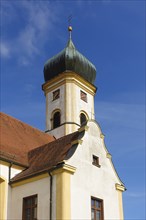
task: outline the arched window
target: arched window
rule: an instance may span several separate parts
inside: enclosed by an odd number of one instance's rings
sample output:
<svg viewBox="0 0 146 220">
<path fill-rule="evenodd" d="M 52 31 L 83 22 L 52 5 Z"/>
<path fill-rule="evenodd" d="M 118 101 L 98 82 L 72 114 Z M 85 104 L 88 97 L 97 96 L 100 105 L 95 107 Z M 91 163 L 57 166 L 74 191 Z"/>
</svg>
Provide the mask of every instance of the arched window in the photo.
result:
<svg viewBox="0 0 146 220">
<path fill-rule="evenodd" d="M 83 113 L 81 113 L 80 116 L 80 124 L 81 126 L 85 124 L 87 122 L 87 118 L 85 114 Z"/>
<path fill-rule="evenodd" d="M 58 111 L 54 113 L 53 118 L 53 129 L 59 127 L 61 123 L 61 116 L 60 111 Z"/>
</svg>

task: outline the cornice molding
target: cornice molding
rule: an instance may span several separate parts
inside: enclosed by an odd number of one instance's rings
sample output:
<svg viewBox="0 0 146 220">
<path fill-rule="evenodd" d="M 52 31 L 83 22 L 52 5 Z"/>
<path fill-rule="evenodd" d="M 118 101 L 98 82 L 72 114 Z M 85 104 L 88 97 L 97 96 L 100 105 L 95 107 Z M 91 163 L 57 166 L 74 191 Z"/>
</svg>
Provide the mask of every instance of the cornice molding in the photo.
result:
<svg viewBox="0 0 146 220">
<path fill-rule="evenodd" d="M 97 88 L 93 85 L 81 77 L 77 74 L 73 72 L 64 72 L 62 73 L 61 73 L 57 76 L 47 82 L 42 85 L 42 89 L 45 93 L 45 95 L 49 92 L 50 92 L 62 85 L 66 84 L 67 83 L 73 83 L 77 85 L 78 86 L 83 89 L 90 94 L 94 96 L 96 92 Z"/>
</svg>

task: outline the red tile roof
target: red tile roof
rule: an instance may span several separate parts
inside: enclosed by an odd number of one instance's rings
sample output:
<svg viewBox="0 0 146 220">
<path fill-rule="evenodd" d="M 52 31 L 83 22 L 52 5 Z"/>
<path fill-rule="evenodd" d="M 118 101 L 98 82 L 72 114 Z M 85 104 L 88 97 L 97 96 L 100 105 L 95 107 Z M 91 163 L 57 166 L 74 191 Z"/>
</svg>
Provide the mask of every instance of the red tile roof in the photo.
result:
<svg viewBox="0 0 146 220">
<path fill-rule="evenodd" d="M 54 136 L 49 135 L 18 120 L 14 118 L 3 113 L 0 113 L 0 158 L 1 158 L 7 161 L 11 161 L 18 164 L 26 166 L 28 166 L 28 155 L 27 157 L 28 151 L 29 151 L 40 146 L 51 142 L 55 140 Z"/>
<path fill-rule="evenodd" d="M 40 147 L 34 149 L 30 151 L 29 150 L 28 156 L 29 168 L 23 171 L 11 179 L 11 184 L 12 183 L 28 178 L 41 173 L 46 172 L 56 167 L 59 163 L 63 162 L 63 160 L 67 159 L 72 155 L 76 148 L 76 144 L 72 146 L 72 142 L 75 140 L 77 140 L 79 136 L 79 132 L 78 131 L 71 134 L 67 135 L 52 142 Z"/>
</svg>

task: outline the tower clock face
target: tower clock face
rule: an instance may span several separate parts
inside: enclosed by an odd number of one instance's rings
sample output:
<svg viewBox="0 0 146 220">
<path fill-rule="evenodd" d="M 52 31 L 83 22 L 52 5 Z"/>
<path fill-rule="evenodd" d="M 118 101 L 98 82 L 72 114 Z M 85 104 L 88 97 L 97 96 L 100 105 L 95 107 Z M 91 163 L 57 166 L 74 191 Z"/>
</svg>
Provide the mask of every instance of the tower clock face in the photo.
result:
<svg viewBox="0 0 146 220">
<path fill-rule="evenodd" d="M 59 89 L 53 92 L 53 100 L 59 99 L 60 97 L 60 90 Z"/>
</svg>

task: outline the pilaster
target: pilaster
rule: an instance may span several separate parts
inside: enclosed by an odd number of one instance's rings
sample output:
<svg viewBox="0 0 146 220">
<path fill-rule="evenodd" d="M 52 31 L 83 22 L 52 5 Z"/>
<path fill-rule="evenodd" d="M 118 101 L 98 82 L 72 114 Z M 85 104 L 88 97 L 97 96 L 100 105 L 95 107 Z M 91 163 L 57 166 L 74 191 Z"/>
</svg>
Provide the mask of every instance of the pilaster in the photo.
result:
<svg viewBox="0 0 146 220">
<path fill-rule="evenodd" d="M 63 167 L 56 170 L 51 173 L 54 175 L 56 175 L 56 193 L 57 191 L 56 198 L 56 220 L 70 220 L 71 218 L 71 174 L 72 176 L 75 172 L 76 168 L 65 164 Z"/>
<path fill-rule="evenodd" d="M 124 220 L 123 205 L 122 196 L 122 192 L 126 191 L 125 190 L 125 187 L 119 184 L 117 184 L 115 185 L 117 192 L 118 190 L 118 194 L 119 208 L 120 220 Z"/>
</svg>

